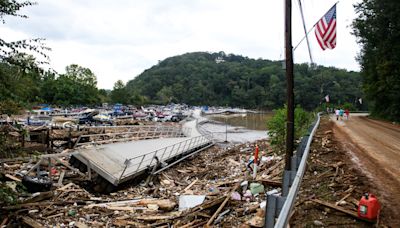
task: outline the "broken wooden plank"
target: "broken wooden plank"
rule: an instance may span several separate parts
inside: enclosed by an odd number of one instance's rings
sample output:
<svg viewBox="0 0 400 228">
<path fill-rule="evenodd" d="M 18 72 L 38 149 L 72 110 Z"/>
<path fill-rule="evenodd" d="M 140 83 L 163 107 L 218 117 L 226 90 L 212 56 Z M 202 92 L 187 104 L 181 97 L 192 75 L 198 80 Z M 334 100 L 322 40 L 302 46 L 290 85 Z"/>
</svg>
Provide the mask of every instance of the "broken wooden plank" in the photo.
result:
<svg viewBox="0 0 400 228">
<path fill-rule="evenodd" d="M 63 169 L 59 177 L 57 185 L 60 186 L 64 185 L 62 184 L 64 176 L 65 176 L 66 171 L 64 170 Z"/>
<path fill-rule="evenodd" d="M 21 179 L 18 178 L 9 174 L 5 174 L 5 178 L 6 177 L 12 180 L 19 182 L 21 182 Z"/>
<path fill-rule="evenodd" d="M 258 179 L 256 180 L 262 182 L 263 185 L 266 185 L 276 187 L 282 187 L 282 183 L 281 181 L 277 181 L 268 179 Z"/>
<path fill-rule="evenodd" d="M 2 227 L 6 225 L 8 221 L 9 218 L 7 217 L 5 217 L 0 225 L 0 227 Z"/>
<path fill-rule="evenodd" d="M 140 205 L 157 204 L 161 210 L 168 211 L 170 211 L 175 208 L 176 204 L 176 203 L 170 200 L 166 199 L 142 199 L 136 204 Z"/>
<path fill-rule="evenodd" d="M 107 209 L 121 211 L 128 211 L 133 212 L 135 208 L 133 207 L 122 207 L 114 206 L 111 206 L 107 207 Z"/>
<path fill-rule="evenodd" d="M 353 217 L 364 221 L 363 219 L 359 218 L 357 212 L 345 209 L 339 206 L 337 206 L 334 204 L 333 204 L 316 199 L 312 199 L 312 201 L 322 205 L 336 210 L 351 216 Z"/>
<path fill-rule="evenodd" d="M 58 191 L 63 191 L 74 185 L 74 183 L 70 182 L 72 183 L 69 183 L 66 185 L 55 190 Z"/>
<path fill-rule="evenodd" d="M 210 226 L 213 222 L 216 217 L 217 217 L 231 197 L 231 194 L 239 188 L 241 181 L 237 183 L 236 184 L 232 189 L 232 190 L 228 192 L 225 199 L 218 209 L 217 210 L 209 220 L 206 225 L 206 226 Z"/>
<path fill-rule="evenodd" d="M 349 193 L 341 199 L 334 204 L 337 206 L 343 201 L 348 198 L 351 194 L 351 192 Z"/>
<path fill-rule="evenodd" d="M 209 201 L 207 202 L 197 206 L 189 210 L 188 209 L 186 214 L 190 214 L 194 212 L 197 212 L 210 208 L 223 202 L 225 198 L 225 196 L 223 196 L 211 201 Z"/>
<path fill-rule="evenodd" d="M 65 205 L 77 203 L 79 205 L 86 204 L 86 201 L 54 201 L 56 202 L 50 201 L 44 201 L 46 202 L 42 202 L 28 203 L 15 205 L 2 207 L 1 209 L 4 210 L 14 210 L 18 209 L 31 207 L 35 206 L 39 206 L 56 205 Z"/>
<path fill-rule="evenodd" d="M 76 227 L 79 228 L 89 228 L 89 226 L 84 223 L 77 221 L 75 224 Z"/>
<path fill-rule="evenodd" d="M 63 213 L 59 213 L 57 214 L 51 215 L 46 218 L 47 219 L 58 217 L 62 216 L 65 214 Z"/>
<path fill-rule="evenodd" d="M 107 207 L 105 208 L 114 207 L 129 207 L 137 205 L 143 205 L 154 204 L 158 205 L 160 209 L 165 211 L 169 211 L 175 208 L 176 204 L 176 203 L 168 199 L 133 199 L 135 200 L 130 200 L 113 202 L 107 203 L 93 204 L 86 206 L 86 208 L 101 207 Z"/>
<path fill-rule="evenodd" d="M 23 204 L 28 203 L 32 203 L 42 201 L 46 199 L 48 199 L 52 197 L 53 196 L 53 192 L 51 191 L 47 191 L 49 192 L 41 192 L 33 197 L 23 202 Z"/>
<path fill-rule="evenodd" d="M 23 216 L 22 218 L 22 222 L 31 227 L 36 228 L 41 228 L 45 226 L 42 226 L 42 225 L 31 218 L 26 216 Z"/>
<path fill-rule="evenodd" d="M 136 216 L 133 218 L 140 220 L 148 221 L 163 220 L 169 220 L 174 219 L 179 216 L 180 216 L 180 213 L 175 212 L 170 214 L 164 215 L 149 215 L 144 216 L 142 215 Z"/>
<path fill-rule="evenodd" d="M 185 188 L 182 192 L 185 192 L 191 188 L 198 180 L 197 178 L 196 180 L 195 180 Z"/>
</svg>

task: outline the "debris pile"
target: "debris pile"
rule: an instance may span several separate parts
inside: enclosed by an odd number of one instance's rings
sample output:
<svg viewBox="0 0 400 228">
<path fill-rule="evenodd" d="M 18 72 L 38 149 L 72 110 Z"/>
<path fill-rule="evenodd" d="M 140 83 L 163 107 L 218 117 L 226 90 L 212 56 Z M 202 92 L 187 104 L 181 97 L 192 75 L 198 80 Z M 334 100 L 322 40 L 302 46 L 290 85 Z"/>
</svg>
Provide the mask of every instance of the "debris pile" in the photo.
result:
<svg viewBox="0 0 400 228">
<path fill-rule="evenodd" d="M 84 181 L 76 182 L 79 176 L 71 170 L 65 170 L 55 162 L 47 174 L 53 177 L 53 191 L 30 194 L 25 191 L 13 190 L 17 198 L 18 204 L 1 202 L 2 212 L 2 225 L 17 223 L 24 223 L 34 227 L 48 226 L 73 227 L 136 226 L 168 227 L 172 225 L 176 227 L 198 227 L 206 225 L 254 227 L 262 227 L 264 223 L 264 215 L 266 205 L 264 191 L 281 192 L 281 175 L 284 163 L 283 158 L 269 151 L 267 142 L 259 141 L 259 157 L 253 161 L 256 144 L 251 144 L 228 147 L 224 149 L 213 147 L 196 156 L 160 173 L 145 184 L 145 180 L 139 184 L 127 183 L 121 186 L 119 191 L 106 195 L 97 195 L 82 187 L 87 185 Z M 1 178 L 10 182 L 19 182 L 20 178 L 16 174 L 28 163 L 21 161 L 3 165 L 2 173 L 8 175 Z"/>
</svg>

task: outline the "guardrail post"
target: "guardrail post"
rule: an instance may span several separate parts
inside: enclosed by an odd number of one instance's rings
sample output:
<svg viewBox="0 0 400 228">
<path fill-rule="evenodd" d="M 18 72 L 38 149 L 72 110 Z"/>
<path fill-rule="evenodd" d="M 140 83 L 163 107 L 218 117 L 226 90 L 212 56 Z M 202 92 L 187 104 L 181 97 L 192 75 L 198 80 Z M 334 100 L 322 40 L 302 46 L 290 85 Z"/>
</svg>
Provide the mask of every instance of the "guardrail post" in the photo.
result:
<svg viewBox="0 0 400 228">
<path fill-rule="evenodd" d="M 265 216 L 265 228 L 273 228 L 275 224 L 275 218 L 278 217 L 281 211 L 286 199 L 286 197 L 282 197 L 274 194 L 268 194 L 266 198 L 267 198 L 267 210 Z"/>
<path fill-rule="evenodd" d="M 297 172 L 298 166 L 297 162 L 298 160 L 296 155 L 292 157 L 291 158 L 291 171 Z"/>
<path fill-rule="evenodd" d="M 288 194 L 289 190 L 292 185 L 294 179 L 296 175 L 296 171 L 288 170 L 284 170 L 283 175 L 282 192 L 282 196 L 286 197 Z"/>
</svg>

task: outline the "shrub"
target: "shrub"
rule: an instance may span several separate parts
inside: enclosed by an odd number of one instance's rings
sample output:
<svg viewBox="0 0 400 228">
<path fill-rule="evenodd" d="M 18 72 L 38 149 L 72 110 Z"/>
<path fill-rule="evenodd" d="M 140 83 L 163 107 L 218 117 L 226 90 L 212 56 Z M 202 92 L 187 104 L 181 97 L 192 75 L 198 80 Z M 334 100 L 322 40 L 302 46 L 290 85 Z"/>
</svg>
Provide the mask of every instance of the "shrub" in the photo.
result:
<svg viewBox="0 0 400 228">
<path fill-rule="evenodd" d="M 272 148 L 278 153 L 282 153 L 284 149 L 285 145 L 286 135 L 286 124 L 287 110 L 286 106 L 280 109 L 276 110 L 274 116 L 267 123 L 268 134 Z M 294 134 L 295 139 L 298 139 L 306 133 L 309 126 L 313 119 L 312 113 L 307 112 L 298 105 L 295 109 L 295 121 L 294 119 L 295 124 L 294 129 L 295 127 L 295 136 Z"/>
</svg>

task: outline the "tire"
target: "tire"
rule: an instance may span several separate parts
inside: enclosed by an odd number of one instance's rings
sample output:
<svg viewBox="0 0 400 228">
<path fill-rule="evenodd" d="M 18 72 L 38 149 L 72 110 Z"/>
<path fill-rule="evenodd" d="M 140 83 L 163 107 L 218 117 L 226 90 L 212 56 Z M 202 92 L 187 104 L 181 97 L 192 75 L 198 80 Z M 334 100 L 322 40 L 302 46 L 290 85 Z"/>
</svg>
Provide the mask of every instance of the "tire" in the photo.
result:
<svg viewBox="0 0 400 228">
<path fill-rule="evenodd" d="M 25 175 L 22 180 L 22 184 L 27 188 L 27 191 L 32 193 L 37 192 L 42 192 L 49 191 L 51 188 L 53 184 L 52 180 L 47 177 L 33 177 Z"/>
</svg>

